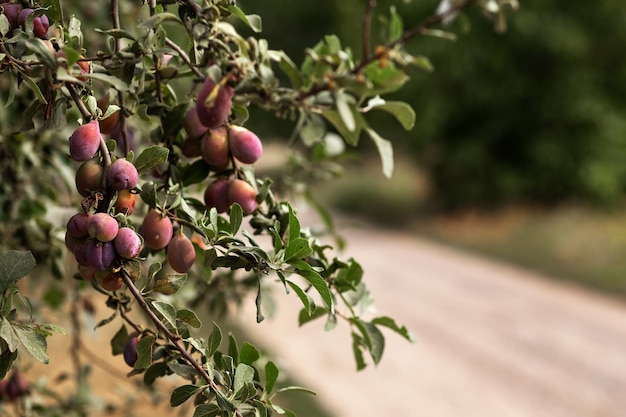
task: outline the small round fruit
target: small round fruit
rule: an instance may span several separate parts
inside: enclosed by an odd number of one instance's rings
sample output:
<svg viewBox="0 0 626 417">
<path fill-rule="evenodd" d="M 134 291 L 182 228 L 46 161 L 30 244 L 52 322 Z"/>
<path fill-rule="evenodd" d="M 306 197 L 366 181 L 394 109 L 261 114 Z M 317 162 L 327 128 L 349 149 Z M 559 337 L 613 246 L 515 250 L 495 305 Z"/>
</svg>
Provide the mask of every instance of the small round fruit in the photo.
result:
<svg viewBox="0 0 626 417">
<path fill-rule="evenodd" d="M 137 345 L 139 341 L 139 338 L 135 336 L 136 337 L 130 337 L 127 342 L 124 348 L 123 355 L 125 363 L 132 368 L 136 362 L 138 357 L 137 352 Z"/>
<path fill-rule="evenodd" d="M 73 247 L 73 252 L 76 260 L 79 265 L 86 266 L 90 265 L 87 255 L 87 246 L 91 240 L 83 239 L 74 242 Z"/>
<path fill-rule="evenodd" d="M 228 191 L 228 195 L 230 203 L 238 203 L 242 208 L 244 214 L 250 214 L 257 208 L 256 191 L 248 182 L 238 179 L 234 179 L 230 185 Z"/>
<path fill-rule="evenodd" d="M 208 209 L 215 207 L 218 213 L 223 213 L 227 211 L 231 204 L 229 197 L 229 188 L 232 181 L 228 178 L 222 177 L 216 180 L 207 186 L 204 195 L 204 200 L 205 204 Z"/>
<path fill-rule="evenodd" d="M 138 171 L 132 163 L 125 159 L 116 159 L 107 170 L 107 177 L 109 185 L 115 190 L 130 190 L 137 186 L 139 179 Z"/>
<path fill-rule="evenodd" d="M 136 201 L 136 195 L 132 193 L 128 190 L 122 190 L 117 192 L 117 198 L 114 204 L 114 208 L 116 213 L 123 213 L 127 215 L 131 215 L 134 209 Z"/>
<path fill-rule="evenodd" d="M 111 134 L 119 128 L 120 118 L 120 114 L 119 109 L 106 118 L 99 121 L 100 129 L 101 133 L 106 134 Z M 97 102 L 98 107 L 102 112 L 106 111 L 109 105 L 109 98 L 106 94 L 105 96 L 101 97 Z"/>
<path fill-rule="evenodd" d="M 101 242 L 94 240 L 90 240 L 87 245 L 86 253 L 88 264 L 99 271 L 103 271 L 110 267 L 115 258 L 116 254 L 113 244 L 110 242 Z"/>
<path fill-rule="evenodd" d="M 185 114 L 184 124 L 184 128 L 190 138 L 198 139 L 206 133 L 207 127 L 203 125 L 200 121 L 198 117 L 198 112 L 194 106 Z"/>
<path fill-rule="evenodd" d="M 87 266 L 79 265 L 78 267 L 78 271 L 81 278 L 86 281 L 90 281 L 94 279 L 96 273 L 96 269 L 95 268 L 91 266 Z"/>
<path fill-rule="evenodd" d="M 101 242 L 110 242 L 118 235 L 119 226 L 115 218 L 106 213 L 97 213 L 88 218 L 87 227 L 89 235 Z"/>
<path fill-rule="evenodd" d="M 74 131 L 69 140 L 70 144 L 70 156 L 76 161 L 82 162 L 90 159 L 97 153 L 101 140 L 101 136 L 98 122 L 94 120 L 86 124 L 80 126 Z"/>
<path fill-rule="evenodd" d="M 129 259 L 133 259 L 137 257 L 141 250 L 141 240 L 139 236 L 131 229 L 126 227 L 119 228 L 119 230 L 117 235 L 113 241 L 114 246 L 117 254 L 123 258 Z"/>
<path fill-rule="evenodd" d="M 193 158 L 198 157 L 202 155 L 201 148 L 201 142 L 199 138 L 186 137 L 183 141 L 181 148 L 183 155 L 189 158 Z"/>
<path fill-rule="evenodd" d="M 67 225 L 67 233 L 77 238 L 84 238 L 88 237 L 88 222 L 92 215 L 88 213 L 76 213 L 68 220 Z"/>
<path fill-rule="evenodd" d="M 181 233 L 173 237 L 167 248 L 167 260 L 170 265 L 176 272 L 185 273 L 189 271 L 195 262 L 196 256 L 192 241 L 185 235 Z"/>
<path fill-rule="evenodd" d="M 168 216 L 163 216 L 154 209 L 150 209 L 143 221 L 141 230 L 141 234 L 144 239 L 144 244 L 148 247 L 154 250 L 159 250 L 165 248 L 169 243 L 172 238 L 173 230 L 173 226 L 171 221 Z"/>
<path fill-rule="evenodd" d="M 217 128 L 225 123 L 230 112 L 232 103 L 231 101 L 235 91 L 229 85 L 221 86 L 217 85 L 214 80 L 208 77 L 199 91 L 196 105 L 196 109 L 200 123 L 209 128 Z M 213 98 L 207 103 L 209 97 Z M 214 89 L 218 89 L 215 94 Z"/>
<path fill-rule="evenodd" d="M 81 239 L 71 235 L 70 233 L 66 231 L 64 240 L 65 242 L 66 247 L 73 253 L 75 251 L 75 247 L 77 243 L 84 239 Z"/>
<path fill-rule="evenodd" d="M 3 13 L 9 22 L 11 31 L 12 30 L 18 27 L 18 16 L 23 9 L 22 5 L 18 3 L 6 3 L 2 5 Z"/>
<path fill-rule="evenodd" d="M 256 134 L 245 128 L 240 126 L 231 126 L 229 132 L 229 147 L 232 154 L 236 159 L 245 164 L 253 164 L 261 157 L 263 150 L 261 141 Z"/>
<path fill-rule="evenodd" d="M 16 370 L 11 376 L 8 380 L 4 389 L 6 397 L 11 401 L 12 401 L 29 393 L 29 385 L 27 381 L 23 375 Z"/>
<path fill-rule="evenodd" d="M 84 197 L 90 196 L 91 192 L 102 190 L 104 174 L 104 168 L 96 157 L 82 163 L 76 172 L 75 181 L 77 191 Z"/>
<path fill-rule="evenodd" d="M 49 21 L 46 15 L 45 14 L 33 18 L 33 34 L 37 37 L 43 39 L 47 38 L 47 33 L 49 26 Z M 19 12 L 17 19 L 18 25 L 25 29 L 25 23 L 28 16 L 34 12 L 34 10 L 30 8 L 25 8 Z"/>
<path fill-rule="evenodd" d="M 204 161 L 210 165 L 219 169 L 225 168 L 229 162 L 229 149 L 227 131 L 225 127 L 221 127 L 216 129 L 211 129 L 201 138 L 201 151 Z"/>
</svg>

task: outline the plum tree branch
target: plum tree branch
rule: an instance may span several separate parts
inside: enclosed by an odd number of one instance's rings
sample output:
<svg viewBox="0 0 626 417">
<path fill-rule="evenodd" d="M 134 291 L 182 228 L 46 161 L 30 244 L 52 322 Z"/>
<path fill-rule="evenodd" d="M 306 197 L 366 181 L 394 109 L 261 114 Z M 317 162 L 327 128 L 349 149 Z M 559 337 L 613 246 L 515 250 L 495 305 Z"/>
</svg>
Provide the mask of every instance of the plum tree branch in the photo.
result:
<svg viewBox="0 0 626 417">
<path fill-rule="evenodd" d="M 144 311 L 155 325 L 170 341 L 174 347 L 181 355 L 187 363 L 195 369 L 202 378 L 206 381 L 210 388 L 217 392 L 218 392 L 219 388 L 211 378 L 205 369 L 201 366 L 181 344 L 179 336 L 173 334 L 154 313 L 145 300 L 139 290 L 134 284 L 130 276 L 122 268 L 122 279 L 133 296 L 139 305 Z"/>
<path fill-rule="evenodd" d="M 124 154 L 127 155 L 130 151 L 130 146 L 128 138 L 128 133 L 126 124 L 125 101 L 124 93 L 118 90 L 117 95 L 120 108 L 119 127 L 122 139 L 124 150 Z M 120 16 L 119 7 L 119 0 L 111 0 L 111 12 L 114 29 L 121 29 L 119 14 Z M 122 40 L 118 37 L 115 41 L 115 55 L 122 49 Z"/>
<path fill-rule="evenodd" d="M 362 41 L 362 59 L 366 59 L 370 57 L 371 45 L 371 25 L 372 15 L 377 3 L 376 0 L 366 0 L 368 1 L 365 12 L 363 16 Z"/>
</svg>

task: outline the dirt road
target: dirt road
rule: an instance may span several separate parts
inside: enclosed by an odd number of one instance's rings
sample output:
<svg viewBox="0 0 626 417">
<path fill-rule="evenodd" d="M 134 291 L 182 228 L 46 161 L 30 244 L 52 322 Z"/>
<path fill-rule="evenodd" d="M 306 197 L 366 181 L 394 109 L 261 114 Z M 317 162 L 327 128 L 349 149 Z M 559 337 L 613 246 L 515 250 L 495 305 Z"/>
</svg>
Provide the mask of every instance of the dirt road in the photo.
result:
<svg viewBox="0 0 626 417">
<path fill-rule="evenodd" d="M 254 315 L 252 302 L 242 321 L 253 336 L 282 359 L 282 366 L 297 375 L 303 385 L 313 388 L 325 403 L 341 417 L 385 417 L 389 416 L 434 417 L 621 417 L 626 415 L 626 305 L 507 266 L 467 255 L 414 238 L 386 231 L 361 229 L 345 232 L 349 245 L 344 255 L 354 257 L 362 263 L 379 312 L 393 317 L 411 329 L 418 342 L 412 345 L 389 332 L 382 364 L 357 374 L 352 357 L 349 330 L 343 325 L 330 332 L 324 332 L 322 322 L 315 322 L 298 329 L 295 316 L 301 305 L 294 295 L 286 296 L 275 318 L 255 326 L 249 318 Z"/>
</svg>

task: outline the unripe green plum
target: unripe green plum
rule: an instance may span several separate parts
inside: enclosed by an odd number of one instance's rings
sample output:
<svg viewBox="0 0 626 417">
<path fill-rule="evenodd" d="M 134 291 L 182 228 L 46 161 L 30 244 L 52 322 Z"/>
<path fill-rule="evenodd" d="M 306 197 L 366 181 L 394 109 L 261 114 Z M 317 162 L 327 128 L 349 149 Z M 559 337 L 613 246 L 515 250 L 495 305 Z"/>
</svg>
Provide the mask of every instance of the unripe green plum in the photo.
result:
<svg viewBox="0 0 626 417">
<path fill-rule="evenodd" d="M 204 195 L 204 200 L 205 204 L 208 209 L 215 207 L 218 213 L 223 213 L 227 211 L 231 204 L 229 197 L 229 188 L 232 181 L 229 178 L 221 177 L 209 184 L 206 189 Z"/>
<path fill-rule="evenodd" d="M 232 103 L 231 101 L 235 91 L 229 85 L 220 86 L 212 79 L 208 77 L 199 91 L 196 105 L 196 109 L 200 123 L 209 128 L 217 128 L 225 123 L 230 112 Z M 213 100 L 207 105 L 207 100 L 210 96 Z M 217 93 L 214 95 L 214 88 L 217 88 Z"/>
<path fill-rule="evenodd" d="M 116 159 L 107 170 L 107 177 L 109 185 L 115 190 L 130 190 L 137 186 L 139 179 L 138 171 L 132 163 L 125 159 Z"/>
<path fill-rule="evenodd" d="M 225 169 L 228 165 L 229 161 L 229 150 L 227 132 L 224 126 L 216 129 L 211 129 L 201 138 L 201 150 L 202 156 L 205 162 L 219 170 Z"/>
<path fill-rule="evenodd" d="M 185 235 L 181 233 L 173 237 L 167 247 L 167 260 L 170 265 L 176 272 L 185 273 L 189 271 L 195 262 L 196 256 L 192 241 Z"/>
<path fill-rule="evenodd" d="M 115 249 L 112 242 L 100 242 L 96 240 L 90 240 L 87 245 L 86 249 L 86 253 L 88 264 L 96 269 L 96 270 L 101 271 L 105 270 L 110 267 L 116 256 Z"/>
<path fill-rule="evenodd" d="M 257 208 L 256 193 L 254 187 L 247 182 L 239 179 L 233 179 L 228 189 L 228 197 L 231 204 L 238 203 L 242 208 L 244 214 L 250 214 Z"/>
<path fill-rule="evenodd" d="M 116 237 L 114 238 L 113 243 L 117 254 L 123 258 L 129 259 L 133 259 L 137 257 L 141 250 L 141 240 L 139 236 L 131 229 L 127 227 L 123 227 L 119 229 Z"/>
<path fill-rule="evenodd" d="M 172 238 L 173 230 L 173 226 L 171 221 L 168 216 L 163 216 L 154 209 L 150 209 L 146 216 L 145 216 L 142 224 L 141 233 L 144 239 L 144 243 L 149 249 L 158 250 L 165 248 L 169 243 Z"/>
<path fill-rule="evenodd" d="M 229 147 L 232 154 L 236 159 L 245 164 L 253 164 L 261 157 L 263 150 L 262 143 L 258 136 L 246 128 L 239 126 L 231 126 L 229 130 Z"/>
<path fill-rule="evenodd" d="M 207 127 L 203 125 L 200 121 L 198 117 L 198 113 L 197 108 L 193 107 L 189 109 L 185 116 L 184 123 L 184 128 L 190 138 L 198 139 L 206 133 Z"/>
<path fill-rule="evenodd" d="M 71 235 L 77 238 L 85 238 L 89 236 L 88 229 L 88 222 L 92 215 L 88 213 L 76 213 L 68 220 L 67 225 L 67 232 Z"/>
<path fill-rule="evenodd" d="M 70 143 L 70 156 L 76 161 L 82 162 L 91 159 L 96 153 L 100 145 L 101 137 L 99 125 L 97 121 L 93 120 L 88 123 L 80 126 L 76 129 L 69 139 Z"/>
<path fill-rule="evenodd" d="M 132 193 L 128 190 L 121 190 L 118 191 L 116 200 L 114 204 L 114 208 L 116 213 L 123 213 L 127 215 L 131 215 L 134 209 L 136 201 L 136 195 Z"/>
<path fill-rule="evenodd" d="M 125 363 L 132 368 L 136 362 L 138 358 L 137 351 L 137 345 L 139 341 L 139 338 L 135 336 L 130 336 L 124 348 L 123 355 Z"/>
<path fill-rule="evenodd" d="M 83 196 L 86 197 L 90 195 L 94 191 L 102 190 L 104 172 L 104 168 L 96 157 L 82 163 L 76 172 L 75 181 L 77 191 Z"/>
<path fill-rule="evenodd" d="M 111 242 L 116 236 L 118 234 L 119 226 L 115 218 L 106 213 L 95 213 L 88 219 L 87 226 L 88 232 L 91 237 L 96 239 L 101 242 Z"/>
</svg>

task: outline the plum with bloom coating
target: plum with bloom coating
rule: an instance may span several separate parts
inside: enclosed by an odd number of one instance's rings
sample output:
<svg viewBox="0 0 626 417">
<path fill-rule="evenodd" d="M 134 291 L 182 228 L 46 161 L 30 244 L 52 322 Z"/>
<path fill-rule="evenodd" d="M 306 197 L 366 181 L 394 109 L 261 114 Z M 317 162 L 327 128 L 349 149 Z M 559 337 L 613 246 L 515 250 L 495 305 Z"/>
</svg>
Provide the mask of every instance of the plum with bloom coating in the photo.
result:
<svg viewBox="0 0 626 417">
<path fill-rule="evenodd" d="M 97 121 L 93 120 L 90 122 L 80 126 L 74 131 L 69 140 L 70 150 L 70 155 L 75 161 L 82 162 L 91 159 L 96 153 L 100 145 L 101 135 L 99 125 Z"/>
</svg>

